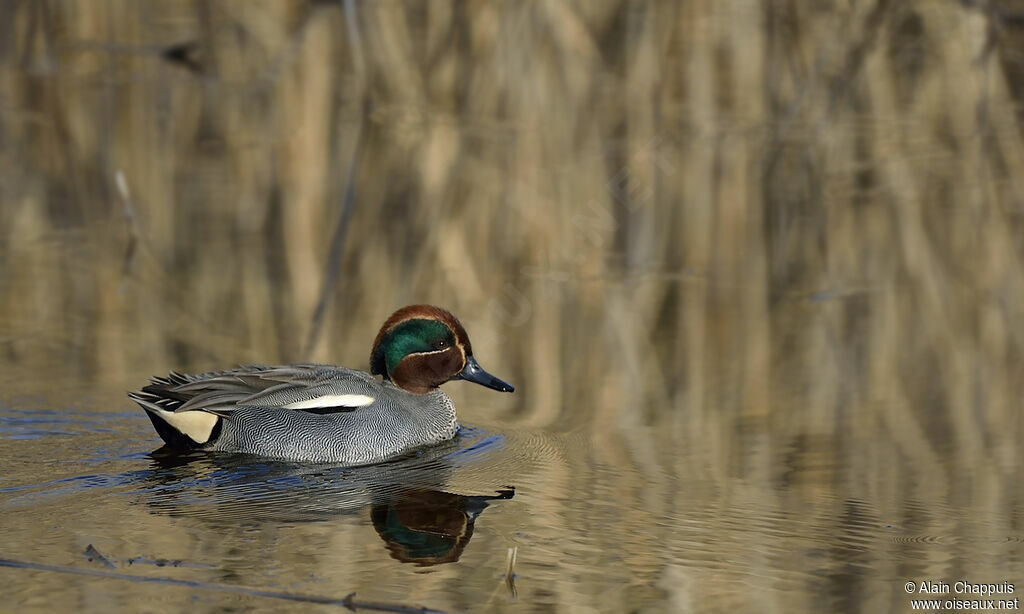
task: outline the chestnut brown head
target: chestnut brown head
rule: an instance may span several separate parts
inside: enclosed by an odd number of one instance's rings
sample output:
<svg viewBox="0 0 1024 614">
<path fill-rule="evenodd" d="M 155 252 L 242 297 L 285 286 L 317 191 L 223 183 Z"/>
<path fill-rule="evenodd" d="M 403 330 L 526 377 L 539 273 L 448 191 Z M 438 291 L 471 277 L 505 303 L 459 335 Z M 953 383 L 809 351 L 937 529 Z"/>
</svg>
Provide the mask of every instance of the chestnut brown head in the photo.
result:
<svg viewBox="0 0 1024 614">
<path fill-rule="evenodd" d="M 377 335 L 370 357 L 371 373 L 382 376 L 404 390 L 419 394 L 427 393 L 451 379 L 464 379 L 502 392 L 513 392 L 515 387 L 485 372 L 473 357 L 470 341 L 461 323 L 448 311 L 431 305 L 412 305 L 399 309 L 387 319 Z"/>
</svg>

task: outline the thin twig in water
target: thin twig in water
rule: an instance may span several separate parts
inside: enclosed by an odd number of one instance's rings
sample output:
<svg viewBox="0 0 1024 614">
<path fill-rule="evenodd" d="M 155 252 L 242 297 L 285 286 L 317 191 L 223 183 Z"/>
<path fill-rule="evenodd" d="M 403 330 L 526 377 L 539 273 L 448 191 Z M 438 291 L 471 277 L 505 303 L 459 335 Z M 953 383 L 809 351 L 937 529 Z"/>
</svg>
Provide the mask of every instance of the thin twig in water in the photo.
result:
<svg viewBox="0 0 1024 614">
<path fill-rule="evenodd" d="M 300 602 L 342 606 L 352 611 L 365 610 L 403 614 L 446 614 L 442 611 L 430 608 L 372 602 L 356 601 L 354 592 L 341 599 L 311 595 L 305 595 L 206 583 L 172 578 L 140 576 L 122 573 L 43 564 L 0 558 L 0 566 L 81 575 L 146 583 L 154 583 L 225 592 L 242 595 Z"/>
<path fill-rule="evenodd" d="M 112 562 L 96 548 L 91 544 L 88 545 L 84 552 L 89 561 L 98 561 L 108 568 L 116 568 L 116 565 Z"/>
<path fill-rule="evenodd" d="M 517 598 L 517 590 L 515 586 L 515 565 L 517 556 L 518 546 L 508 549 L 506 570 L 505 575 L 505 584 L 509 591 L 511 598 Z"/>
</svg>

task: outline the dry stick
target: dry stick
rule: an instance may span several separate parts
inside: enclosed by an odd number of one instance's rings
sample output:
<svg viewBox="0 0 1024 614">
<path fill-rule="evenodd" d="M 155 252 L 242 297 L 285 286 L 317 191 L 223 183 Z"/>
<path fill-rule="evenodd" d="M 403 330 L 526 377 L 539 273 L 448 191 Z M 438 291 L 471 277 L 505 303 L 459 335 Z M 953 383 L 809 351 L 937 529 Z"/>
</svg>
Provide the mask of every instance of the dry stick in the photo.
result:
<svg viewBox="0 0 1024 614">
<path fill-rule="evenodd" d="M 494 603 L 502 589 L 502 585 L 508 591 L 510 600 L 516 600 L 518 597 L 518 591 L 515 585 L 515 567 L 518 550 L 518 546 L 508 548 L 507 552 L 505 573 L 503 583 L 496 585 L 484 605 L 489 606 Z M 494 609 L 489 607 L 487 609 Z"/>
<path fill-rule="evenodd" d="M 444 611 L 425 607 L 418 607 L 372 602 L 355 601 L 354 592 L 341 599 L 321 596 L 296 594 L 224 585 L 212 584 L 196 581 L 162 577 L 140 576 L 122 573 L 51 565 L 0 558 L 0 566 L 24 569 L 38 570 L 147 583 L 156 583 L 225 592 L 256 597 L 279 599 L 290 601 L 342 606 L 353 611 L 360 609 L 403 614 L 445 614 Z"/>
<path fill-rule="evenodd" d="M 128 184 L 124 174 L 120 168 L 115 173 L 115 183 L 119 195 L 122 201 L 122 210 L 128 233 L 128 238 L 123 259 L 121 289 L 123 293 L 125 280 L 131 273 L 136 253 L 136 249 L 139 243 L 139 235 L 135 213 Z"/>
<path fill-rule="evenodd" d="M 355 179 L 363 149 L 365 128 L 369 116 L 370 102 L 366 91 L 364 78 L 364 90 L 361 116 L 348 174 L 341 210 L 332 240 L 319 298 L 312 317 L 312 324 L 304 352 L 307 357 L 311 354 L 321 330 L 326 307 L 338 274 L 344 252 L 345 240 L 352 211 L 355 194 Z M 361 39 L 359 32 L 354 3 L 344 1 L 343 5 L 351 47 L 357 70 L 361 76 L 365 74 L 362 58 Z"/>
<path fill-rule="evenodd" d="M 517 598 L 517 590 L 515 586 L 515 567 L 517 556 L 518 547 L 508 548 L 505 581 L 506 585 L 512 599 Z"/>
<path fill-rule="evenodd" d="M 117 568 L 110 560 L 91 544 L 88 545 L 84 553 L 90 561 L 94 560 L 99 562 L 107 568 Z"/>
</svg>

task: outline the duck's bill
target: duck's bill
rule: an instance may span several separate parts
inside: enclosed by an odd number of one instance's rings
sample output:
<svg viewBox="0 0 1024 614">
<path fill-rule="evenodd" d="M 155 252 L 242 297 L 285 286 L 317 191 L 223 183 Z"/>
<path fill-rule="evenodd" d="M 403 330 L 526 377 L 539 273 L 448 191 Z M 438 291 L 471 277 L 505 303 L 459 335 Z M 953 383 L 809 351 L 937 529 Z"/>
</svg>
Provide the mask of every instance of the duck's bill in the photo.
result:
<svg viewBox="0 0 1024 614">
<path fill-rule="evenodd" d="M 472 356 L 468 356 L 463 370 L 455 377 L 468 381 L 499 391 L 506 392 L 514 392 L 514 387 L 510 384 L 486 372 Z"/>
</svg>

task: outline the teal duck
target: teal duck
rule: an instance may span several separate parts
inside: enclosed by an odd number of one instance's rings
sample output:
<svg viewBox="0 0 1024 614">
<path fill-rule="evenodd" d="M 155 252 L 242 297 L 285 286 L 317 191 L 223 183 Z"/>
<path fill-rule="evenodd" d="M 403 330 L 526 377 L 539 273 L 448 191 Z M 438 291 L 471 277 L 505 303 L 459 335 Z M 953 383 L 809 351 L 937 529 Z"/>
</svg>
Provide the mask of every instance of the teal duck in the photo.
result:
<svg viewBox="0 0 1024 614">
<path fill-rule="evenodd" d="M 148 385 L 128 395 L 147 413 L 160 437 L 173 449 L 244 453 L 293 460 L 359 465 L 376 463 L 421 447 L 453 439 L 459 427 L 453 402 L 438 386 L 453 379 L 463 379 L 501 392 L 514 392 L 513 386 L 487 373 L 473 356 L 470 340 L 461 323 L 448 311 L 431 305 L 411 305 L 394 312 L 385 322 L 376 337 L 370 356 L 370 372 L 319 364 L 298 364 L 281 366 L 249 365 L 229 370 L 197 374 L 170 373 L 165 377 L 153 377 Z"/>
</svg>

